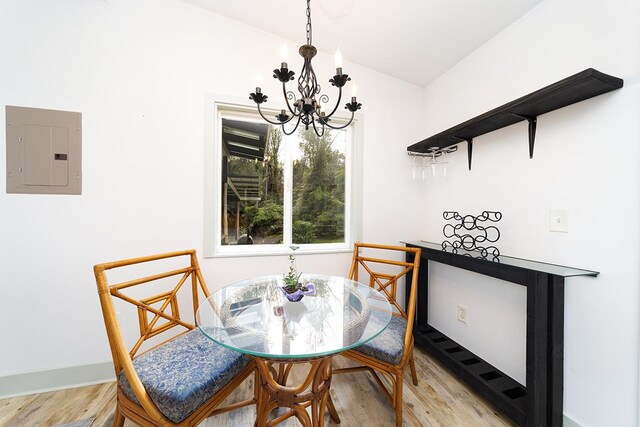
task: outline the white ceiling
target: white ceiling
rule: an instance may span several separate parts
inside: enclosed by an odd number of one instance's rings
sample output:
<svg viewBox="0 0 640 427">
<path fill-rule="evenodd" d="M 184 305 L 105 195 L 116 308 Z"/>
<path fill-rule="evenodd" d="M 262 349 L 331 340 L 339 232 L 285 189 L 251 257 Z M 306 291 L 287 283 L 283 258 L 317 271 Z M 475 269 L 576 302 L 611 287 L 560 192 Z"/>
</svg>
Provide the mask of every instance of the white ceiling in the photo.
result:
<svg viewBox="0 0 640 427">
<path fill-rule="evenodd" d="M 414 84 L 424 86 L 442 74 L 466 56 L 518 19 L 542 0 L 397 0 L 393 2 L 382 0 L 311 0 L 313 31 L 313 44 L 320 50 L 331 53 L 339 46 L 345 60 L 363 65 Z M 304 44 L 306 37 L 306 0 L 183 0 L 288 39 Z"/>
</svg>

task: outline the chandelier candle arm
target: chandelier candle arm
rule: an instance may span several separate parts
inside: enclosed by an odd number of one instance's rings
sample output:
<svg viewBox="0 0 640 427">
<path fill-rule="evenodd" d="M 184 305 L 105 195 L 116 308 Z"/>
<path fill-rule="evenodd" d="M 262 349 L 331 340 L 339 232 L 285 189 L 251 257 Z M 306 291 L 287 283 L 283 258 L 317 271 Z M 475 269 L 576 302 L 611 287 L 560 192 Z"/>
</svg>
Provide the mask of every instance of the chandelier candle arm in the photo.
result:
<svg viewBox="0 0 640 427">
<path fill-rule="evenodd" d="M 297 118 L 297 122 L 296 124 L 290 132 L 287 132 L 284 126 L 284 124 L 282 124 L 282 132 L 286 134 L 284 135 L 292 135 L 295 131 L 297 128 L 299 124 L 301 119 L 299 115 Z"/>
<path fill-rule="evenodd" d="M 342 89 L 343 88 L 339 87 L 338 99 L 333 109 L 329 115 L 327 116 L 326 121 L 322 115 L 321 114 L 321 119 L 322 117 L 323 121 L 327 122 L 329 121 L 328 117 L 331 117 L 335 113 L 338 108 L 339 107 L 342 95 Z"/>
<path fill-rule="evenodd" d="M 294 116 L 290 117 L 288 116 L 286 117 L 288 118 L 283 121 L 280 120 L 280 117 L 285 110 L 281 110 L 281 114 L 275 116 L 278 120 L 278 122 L 272 121 L 270 120 L 266 117 L 265 116 L 261 110 L 260 105 L 258 102 L 257 107 L 258 111 L 260 115 L 264 120 L 273 125 L 283 125 L 288 122 L 292 120 Z"/>
<path fill-rule="evenodd" d="M 324 125 L 322 126 L 326 126 L 332 129 L 337 130 L 343 129 L 349 126 L 354 117 L 354 113 L 352 111 L 350 120 L 345 125 L 341 126 L 335 126 L 331 125 L 328 123 L 329 119 L 326 119 L 326 123 L 320 120 L 317 120 Z M 318 135 L 321 136 L 323 135 Z"/>
<path fill-rule="evenodd" d="M 329 126 L 326 123 L 319 120 L 318 121 L 323 125 L 320 132 L 316 126 L 315 121 L 312 122 L 313 128 L 315 133 L 320 137 L 321 137 L 324 135 L 325 131 L 325 125 Z"/>
<path fill-rule="evenodd" d="M 286 84 L 294 79 L 295 72 L 289 70 L 285 51 L 279 69 L 273 70 L 273 77 L 281 82 L 283 86 L 283 94 L 288 111 L 284 108 L 275 116 L 277 122 L 267 119 L 261 111 L 261 104 L 267 101 L 268 96 L 263 94 L 260 87 L 256 87 L 256 92 L 250 94 L 250 99 L 254 101 L 262 118 L 269 123 L 275 125 L 281 125 L 283 132 L 288 135 L 292 134 L 302 121 L 307 131 L 311 126 L 319 137 L 325 133 L 325 126 L 334 129 L 343 129 L 350 125 L 354 118 L 354 113 L 361 108 L 362 104 L 358 103 L 355 96 L 351 96 L 351 102 L 344 105 L 344 108 L 351 112 L 351 117 L 345 125 L 341 126 L 328 125 L 332 116 L 336 113 L 342 98 L 342 89 L 351 79 L 348 74 L 343 74 L 342 63 L 342 54 L 338 48 L 335 56 L 336 64 L 336 74 L 329 81 L 332 85 L 338 88 L 338 99 L 330 114 L 326 114 L 322 109 L 321 103 L 329 102 L 329 97 L 325 94 L 321 94 L 321 87 L 318 83 L 316 75 L 312 65 L 312 59 L 317 55 L 317 50 L 312 44 L 312 30 L 310 0 L 307 0 L 306 14 L 307 18 L 306 33 L 306 43 L 299 48 L 299 54 L 304 60 L 303 66 L 298 79 L 298 91 L 300 96 L 298 99 L 293 92 L 287 91 Z M 288 133 L 283 126 L 294 119 L 295 116 L 297 119 L 295 127 Z M 319 128 L 315 123 L 321 124 Z M 293 100 L 293 105 L 288 101 Z"/>
<path fill-rule="evenodd" d="M 283 97 L 284 97 L 287 108 L 292 115 L 295 115 L 296 113 L 293 108 L 292 108 L 290 103 L 289 100 L 293 100 L 294 101 L 294 105 L 295 107 L 296 98 L 294 93 L 290 91 L 287 92 L 286 87 L 287 86 L 283 83 L 282 87 L 283 91 Z"/>
</svg>

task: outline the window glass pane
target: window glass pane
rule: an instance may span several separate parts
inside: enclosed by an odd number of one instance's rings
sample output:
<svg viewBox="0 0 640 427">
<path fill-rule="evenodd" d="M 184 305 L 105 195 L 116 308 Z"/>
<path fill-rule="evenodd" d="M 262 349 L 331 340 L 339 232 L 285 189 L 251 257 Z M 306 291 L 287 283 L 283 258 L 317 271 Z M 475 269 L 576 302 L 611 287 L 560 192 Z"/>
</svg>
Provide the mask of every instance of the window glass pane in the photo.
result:
<svg viewBox="0 0 640 427">
<path fill-rule="evenodd" d="M 283 242 L 283 228 L 284 174 L 282 134 L 279 130 L 265 124 L 222 118 L 222 208 L 221 227 L 222 245 L 263 244 L 276 244 Z"/>
<path fill-rule="evenodd" d="M 322 137 L 318 137 L 313 130 L 303 130 L 297 133 L 297 140 L 293 150 L 293 194 L 292 233 L 293 243 L 299 244 L 316 243 L 340 243 L 345 242 L 345 155 L 347 133 L 345 130 L 333 131 L 326 130 Z"/>
</svg>

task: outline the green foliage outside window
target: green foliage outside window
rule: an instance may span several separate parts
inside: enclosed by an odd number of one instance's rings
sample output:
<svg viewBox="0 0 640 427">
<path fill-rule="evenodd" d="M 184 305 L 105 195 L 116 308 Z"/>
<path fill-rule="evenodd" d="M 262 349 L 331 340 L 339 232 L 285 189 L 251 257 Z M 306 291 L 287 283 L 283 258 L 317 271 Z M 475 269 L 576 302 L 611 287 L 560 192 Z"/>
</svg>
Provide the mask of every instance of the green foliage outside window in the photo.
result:
<svg viewBox="0 0 640 427">
<path fill-rule="evenodd" d="M 344 181 L 345 159 L 344 153 L 334 148 L 333 144 L 335 136 L 332 132 L 326 132 L 322 137 L 318 137 L 312 130 L 299 132 L 299 147 L 303 154 L 302 159 L 294 164 L 293 203 L 293 214 L 294 230 L 296 222 L 302 221 L 311 224 L 313 229 L 306 225 L 298 227 L 305 230 L 304 234 L 293 235 L 293 243 L 317 243 L 344 242 L 344 237 L 345 179 Z"/>
<path fill-rule="evenodd" d="M 321 138 L 312 131 L 301 130 L 298 134 L 299 159 L 293 162 L 292 196 L 293 200 L 292 225 L 293 244 L 325 243 L 344 242 L 345 206 L 345 151 L 335 147 L 336 133 L 327 131 Z M 263 162 L 234 158 L 229 158 L 228 169 L 230 175 L 257 176 L 259 185 L 259 201 L 240 201 L 241 234 L 251 235 L 255 243 L 281 243 L 283 239 L 284 193 L 283 135 L 280 130 L 273 128 L 268 135 Z M 237 215 L 235 203 L 229 203 L 228 217 L 233 219 Z"/>
</svg>

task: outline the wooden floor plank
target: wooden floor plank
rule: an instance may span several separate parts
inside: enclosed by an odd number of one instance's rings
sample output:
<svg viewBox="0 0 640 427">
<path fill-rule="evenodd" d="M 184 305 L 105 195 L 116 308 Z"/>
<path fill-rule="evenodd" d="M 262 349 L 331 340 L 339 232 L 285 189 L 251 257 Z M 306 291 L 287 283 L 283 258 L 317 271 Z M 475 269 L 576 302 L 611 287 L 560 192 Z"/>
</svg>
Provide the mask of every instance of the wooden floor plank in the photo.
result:
<svg viewBox="0 0 640 427">
<path fill-rule="evenodd" d="M 456 378 L 438 362 L 419 349 L 415 349 L 415 358 L 419 381 L 418 386 L 413 386 L 409 372 L 406 376 L 404 390 L 404 410 L 403 425 L 408 427 L 463 426 L 497 427 L 512 426 L 511 422 L 471 389 Z M 109 383 L 0 400 L 0 427 L 51 427 L 52 425 L 96 417 L 92 427 L 111 427 L 115 401 L 115 383 Z M 395 425 L 394 410 L 380 391 L 370 374 L 363 372 L 335 375 L 332 380 L 331 395 L 344 427 L 385 427 Z M 230 426 L 236 427 L 253 426 L 255 419 L 255 408 L 249 407 L 207 419 L 199 427 L 211 427 Z M 253 394 L 252 378 L 232 394 L 229 399 L 241 399 Z M 337 356 L 333 361 L 336 367 L 352 366 L 353 362 Z M 304 366 L 299 366 L 292 374 L 292 381 L 299 380 L 304 374 Z M 281 424 L 284 427 L 299 426 L 298 421 L 292 418 Z M 327 426 L 337 426 L 326 413 Z M 134 423 L 127 420 L 124 427 L 135 427 Z"/>
<path fill-rule="evenodd" d="M 9 425 L 10 420 L 17 416 L 20 413 L 24 411 L 26 407 L 30 405 L 32 402 L 38 398 L 38 395 L 31 395 L 29 396 L 24 396 L 8 399 L 0 400 L 0 426 Z"/>
</svg>

